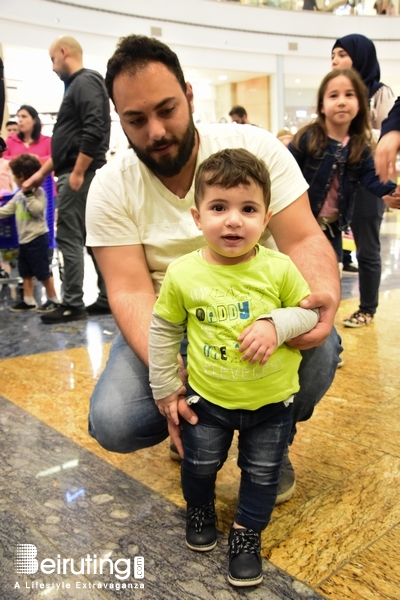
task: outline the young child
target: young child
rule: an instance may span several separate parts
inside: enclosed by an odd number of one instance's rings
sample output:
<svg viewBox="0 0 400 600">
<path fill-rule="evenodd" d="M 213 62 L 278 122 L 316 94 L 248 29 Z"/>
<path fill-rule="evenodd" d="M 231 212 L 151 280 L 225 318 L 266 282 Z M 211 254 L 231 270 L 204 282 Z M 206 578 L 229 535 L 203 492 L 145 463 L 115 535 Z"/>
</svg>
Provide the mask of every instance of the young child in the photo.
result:
<svg viewBox="0 0 400 600">
<path fill-rule="evenodd" d="M 150 380 L 155 400 L 161 413 L 175 424 L 179 425 L 178 402 L 187 401 L 200 419 L 196 425 L 181 421 L 184 453 L 181 469 L 183 495 L 187 503 L 186 543 L 193 551 L 211 551 L 217 543 L 214 502 L 216 474 L 226 459 L 235 429 L 239 431 L 239 466 L 242 472 L 237 512 L 229 536 L 229 582 L 236 587 L 261 584 L 260 534 L 269 522 L 277 494 L 279 473 L 292 424 L 293 395 L 299 390 L 298 369 L 301 359 L 300 352 L 284 344 L 288 340 L 312 329 L 318 321 L 317 311 L 301 309 L 298 305 L 310 292 L 308 285 L 288 256 L 257 244 L 271 216 L 269 175 L 264 162 L 244 149 L 227 149 L 210 156 L 199 168 L 195 177 L 195 206 L 191 209 L 196 225 L 203 233 L 207 246 L 173 262 L 168 269 L 154 310 L 149 343 Z M 179 349 L 186 328 L 188 341 L 188 389 L 183 385 L 178 373 Z"/>
<path fill-rule="evenodd" d="M 335 69 L 325 76 L 319 88 L 317 98 L 317 117 L 313 122 L 300 129 L 288 147 L 297 161 L 310 187 L 308 193 L 312 211 L 337 254 L 338 262 L 342 264 L 342 233 L 350 226 L 354 207 L 354 199 L 357 186 L 360 184 L 385 201 L 389 201 L 387 196 L 395 191 L 396 185 L 390 182 L 383 184 L 376 175 L 370 144 L 371 134 L 366 88 L 357 72 L 352 69 Z"/>
<path fill-rule="evenodd" d="M 19 245 L 18 262 L 19 273 L 23 280 L 24 299 L 9 309 L 14 312 L 19 312 L 36 310 L 40 312 L 47 312 L 55 310 L 59 303 L 55 289 L 53 279 L 49 267 L 48 248 L 49 244 L 48 229 L 46 218 L 46 196 L 43 188 L 39 188 L 34 192 L 26 192 L 18 191 L 0 210 L 0 219 L 15 214 Z M 10 161 L 10 167 L 17 186 L 21 186 L 23 182 L 33 175 L 41 166 L 40 162 L 36 156 L 29 154 L 23 154 Z M 41 281 L 46 290 L 48 300 L 42 307 L 38 308 L 33 295 L 34 285 L 34 277 Z"/>
</svg>

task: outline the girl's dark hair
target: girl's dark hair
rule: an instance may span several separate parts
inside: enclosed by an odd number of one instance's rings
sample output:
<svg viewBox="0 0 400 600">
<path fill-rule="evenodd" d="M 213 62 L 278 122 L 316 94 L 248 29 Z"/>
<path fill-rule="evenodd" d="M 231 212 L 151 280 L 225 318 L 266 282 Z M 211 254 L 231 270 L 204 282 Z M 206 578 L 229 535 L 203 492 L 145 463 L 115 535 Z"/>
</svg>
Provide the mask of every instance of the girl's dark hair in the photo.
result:
<svg viewBox="0 0 400 600">
<path fill-rule="evenodd" d="M 194 195 L 197 208 L 204 195 L 207 186 L 214 186 L 229 189 L 241 185 L 248 186 L 253 182 L 261 188 L 263 194 L 266 210 L 269 207 L 271 194 L 271 184 L 268 170 L 264 162 L 253 154 L 243 148 L 225 149 L 212 155 L 200 164 L 195 176 L 195 184 Z"/>
<path fill-rule="evenodd" d="M 37 156 L 32 154 L 26 153 L 27 154 L 22 154 L 14 158 L 10 161 L 9 166 L 14 176 L 21 178 L 25 180 L 29 178 L 41 168 L 41 164 Z"/>
<path fill-rule="evenodd" d="M 36 110 L 32 106 L 28 105 L 21 105 L 17 112 L 17 116 L 21 109 L 27 111 L 34 120 L 34 124 L 32 134 L 32 138 L 35 142 L 39 140 L 40 135 L 42 126 L 39 116 Z M 18 131 L 17 137 L 23 141 L 24 141 L 24 134 Z"/>
<path fill-rule="evenodd" d="M 113 100 L 113 84 L 116 76 L 123 72 L 127 72 L 134 75 L 150 63 L 159 62 L 165 65 L 176 77 L 184 93 L 186 93 L 186 85 L 184 75 L 178 57 L 168 46 L 156 39 L 145 36 L 131 34 L 131 35 L 120 39 L 116 49 L 113 55 L 109 60 L 107 64 L 107 70 L 105 78 L 105 84 L 110 98 Z"/>
<path fill-rule="evenodd" d="M 313 157 L 317 157 L 321 151 L 328 145 L 328 137 L 326 127 L 325 116 L 322 111 L 324 98 L 329 82 L 340 76 L 344 76 L 349 79 L 356 94 L 359 106 L 358 113 L 351 122 L 348 133 L 350 137 L 349 147 L 350 151 L 349 159 L 349 163 L 353 164 L 359 161 L 364 150 L 367 145 L 372 145 L 372 136 L 367 98 L 367 90 L 358 73 L 353 69 L 335 69 L 325 76 L 320 85 L 317 96 L 317 116 L 315 120 L 302 128 L 296 133 L 292 142 L 295 148 L 299 149 L 300 140 L 305 133 L 309 133 L 307 144 L 307 150 Z"/>
</svg>

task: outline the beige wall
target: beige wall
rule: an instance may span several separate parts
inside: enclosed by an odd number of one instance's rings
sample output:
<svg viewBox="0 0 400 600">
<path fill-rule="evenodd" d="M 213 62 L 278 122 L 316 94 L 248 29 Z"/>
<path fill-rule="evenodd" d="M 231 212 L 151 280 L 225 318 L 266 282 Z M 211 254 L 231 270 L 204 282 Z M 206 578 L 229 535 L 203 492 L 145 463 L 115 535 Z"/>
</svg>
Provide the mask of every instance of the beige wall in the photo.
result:
<svg viewBox="0 0 400 600">
<path fill-rule="evenodd" d="M 269 76 L 262 76 L 234 84 L 235 90 L 235 99 L 234 104 L 240 105 L 244 107 L 247 113 L 249 121 L 254 124 L 269 130 L 270 128 L 270 83 Z"/>
<path fill-rule="evenodd" d="M 229 111 L 235 103 L 236 91 L 235 84 L 229 83 L 224 84 L 219 84 L 216 88 L 216 107 L 215 105 L 217 123 L 221 118 L 225 118 L 228 123 L 232 121 L 229 116 Z"/>
</svg>

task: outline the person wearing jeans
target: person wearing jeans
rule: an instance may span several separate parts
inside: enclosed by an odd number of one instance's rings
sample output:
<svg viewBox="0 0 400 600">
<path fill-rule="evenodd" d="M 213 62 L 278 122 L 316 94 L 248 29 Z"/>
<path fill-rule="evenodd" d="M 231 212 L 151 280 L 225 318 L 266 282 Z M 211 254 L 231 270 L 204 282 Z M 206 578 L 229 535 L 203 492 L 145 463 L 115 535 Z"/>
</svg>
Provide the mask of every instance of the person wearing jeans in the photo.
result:
<svg viewBox="0 0 400 600">
<path fill-rule="evenodd" d="M 120 453 L 129 453 L 156 445 L 167 439 L 169 434 L 166 420 L 159 412 L 154 402 L 149 380 L 149 368 L 133 351 L 120 332 L 111 346 L 106 369 L 102 373 L 95 387 L 90 400 L 89 432 L 105 450 Z M 293 441 L 296 431 L 296 423 L 310 419 L 317 404 L 323 397 L 332 383 L 339 361 L 339 356 L 342 351 L 341 340 L 334 328 L 327 340 L 320 346 L 301 351 L 302 359 L 299 370 L 300 389 L 294 399 L 294 417 L 289 440 Z M 186 343 L 181 346 L 180 354 L 186 359 Z"/>
<path fill-rule="evenodd" d="M 358 310 L 344 319 L 343 323 L 346 327 L 355 328 L 363 327 L 372 323 L 378 306 L 379 291 L 381 276 L 380 235 L 380 228 L 385 208 L 381 198 L 367 190 L 363 186 L 359 186 L 356 192 L 354 202 L 354 211 L 351 228 L 354 236 L 358 264 L 360 303 Z M 352 68 L 358 72 L 367 89 L 371 123 L 375 138 L 379 137 L 382 122 L 387 116 L 395 101 L 394 95 L 391 89 L 380 81 L 380 67 L 377 57 L 375 45 L 370 39 L 360 34 L 350 34 L 337 39 L 332 49 L 332 68 Z"/>
<path fill-rule="evenodd" d="M 340 298 L 340 283 L 334 253 L 310 212 L 306 183 L 294 160 L 275 136 L 260 128 L 227 124 L 204 125 L 193 123 L 193 91 L 190 83 L 186 82 L 177 56 L 170 48 L 158 40 L 144 36 L 132 35 L 122 38 L 108 64 L 105 83 L 131 147 L 126 153 L 98 170 L 89 191 L 86 215 L 87 245 L 92 247 L 106 282 L 108 299 L 122 335 L 114 344 L 104 371 L 92 395 L 89 421 L 91 434 L 109 451 L 128 452 L 160 442 L 168 436 L 167 422 L 154 405 L 148 379 L 148 339 L 152 310 L 167 268 L 172 261 L 205 245 L 202 233 L 196 229 L 190 211 L 193 201 L 193 181 L 197 166 L 213 153 L 225 148 L 245 148 L 264 160 L 271 174 L 271 206 L 273 214 L 260 244 L 267 247 L 272 236 L 276 247 L 292 259 L 308 283 L 311 291 L 306 308 L 319 308 L 320 321 L 312 331 L 290 341 L 290 345 L 303 351 L 317 346 L 321 353 L 315 353 L 313 387 L 315 381 L 321 381 L 321 387 L 313 398 L 307 392 L 301 395 L 305 403 L 314 406 L 330 385 L 337 367 L 339 346 L 337 334 L 331 331 Z M 280 482 L 289 477 L 285 489 L 286 499 L 293 494 L 295 483 L 294 470 L 282 468 Z M 182 419 L 196 418 L 188 405 L 180 407 Z M 179 444 L 181 430 L 177 428 L 169 434 Z"/>
</svg>

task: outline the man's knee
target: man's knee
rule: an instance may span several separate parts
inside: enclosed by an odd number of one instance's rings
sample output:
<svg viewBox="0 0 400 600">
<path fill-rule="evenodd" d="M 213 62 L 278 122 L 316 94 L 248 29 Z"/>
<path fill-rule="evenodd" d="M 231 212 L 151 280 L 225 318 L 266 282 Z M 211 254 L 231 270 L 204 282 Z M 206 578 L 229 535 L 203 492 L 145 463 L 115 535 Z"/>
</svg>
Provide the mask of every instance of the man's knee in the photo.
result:
<svg viewBox="0 0 400 600">
<path fill-rule="evenodd" d="M 302 352 L 303 357 L 299 372 L 299 377 L 300 389 L 296 396 L 294 406 L 294 422 L 308 420 L 311 416 L 315 406 L 327 392 L 333 381 L 340 360 L 339 356 L 343 349 L 341 345 L 341 340 L 334 327 L 332 332 L 323 345 L 306 351 Z"/>
</svg>

